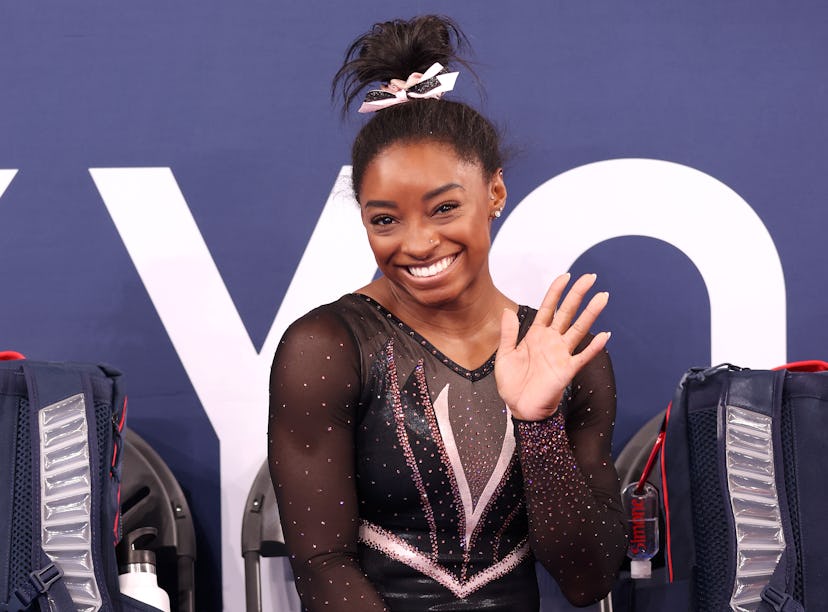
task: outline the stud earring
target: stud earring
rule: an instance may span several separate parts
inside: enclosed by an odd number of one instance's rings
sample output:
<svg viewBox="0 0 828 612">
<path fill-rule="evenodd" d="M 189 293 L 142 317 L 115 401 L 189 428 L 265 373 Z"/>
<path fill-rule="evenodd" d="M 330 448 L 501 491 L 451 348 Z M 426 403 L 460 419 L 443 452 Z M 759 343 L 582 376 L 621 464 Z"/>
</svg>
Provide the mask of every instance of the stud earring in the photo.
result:
<svg viewBox="0 0 828 612">
<path fill-rule="evenodd" d="M 493 217 L 496 218 L 500 218 L 501 214 L 501 209 L 495 209 L 492 214 Z"/>
</svg>

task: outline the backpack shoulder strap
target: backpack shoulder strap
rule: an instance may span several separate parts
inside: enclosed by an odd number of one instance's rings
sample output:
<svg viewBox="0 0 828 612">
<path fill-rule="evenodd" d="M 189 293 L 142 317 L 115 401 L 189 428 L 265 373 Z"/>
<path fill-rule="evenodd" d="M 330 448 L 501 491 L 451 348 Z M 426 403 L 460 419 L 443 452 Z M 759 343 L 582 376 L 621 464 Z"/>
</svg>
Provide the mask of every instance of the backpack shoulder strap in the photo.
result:
<svg viewBox="0 0 828 612">
<path fill-rule="evenodd" d="M 723 463 L 722 468 L 726 476 L 734 526 L 737 532 L 750 530 L 750 521 L 743 518 L 735 508 L 750 506 L 762 514 L 761 518 L 771 524 L 778 524 L 780 528 L 772 533 L 768 530 L 764 545 L 769 549 L 779 549 L 778 562 L 762 593 L 763 605 L 759 609 L 789 612 L 801 612 L 804 608 L 792 597 L 789 586 L 793 584 L 797 561 L 785 486 L 781 432 L 783 400 L 786 376 L 786 371 L 754 371 L 746 370 L 729 377 L 723 394 L 720 419 Z M 757 485 L 754 491 L 744 494 L 739 492 L 739 487 L 752 478 Z M 746 546 L 739 556 L 750 557 L 751 549 Z M 738 585 L 741 578 L 737 570 L 734 578 Z M 774 476 L 771 482 L 764 482 L 768 475 Z M 741 546 L 741 538 L 737 537 L 737 547 Z"/>
</svg>

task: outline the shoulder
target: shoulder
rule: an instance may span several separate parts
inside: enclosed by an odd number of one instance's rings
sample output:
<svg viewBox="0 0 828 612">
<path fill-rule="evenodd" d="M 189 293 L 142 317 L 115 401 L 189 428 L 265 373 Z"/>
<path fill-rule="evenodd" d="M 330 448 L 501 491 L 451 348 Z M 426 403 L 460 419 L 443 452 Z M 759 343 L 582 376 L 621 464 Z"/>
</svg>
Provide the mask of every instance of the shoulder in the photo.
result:
<svg viewBox="0 0 828 612">
<path fill-rule="evenodd" d="M 346 353 L 357 357 L 361 354 L 370 355 L 397 333 L 394 315 L 385 309 L 381 305 L 365 295 L 350 293 L 333 302 L 313 309 L 292 323 L 285 331 L 277 349 L 277 355 L 288 353 L 294 354 L 312 350 L 319 354 L 326 350 L 325 355 Z"/>
<path fill-rule="evenodd" d="M 276 349 L 271 366 L 271 388 L 290 388 L 310 373 L 325 373 L 322 378 L 347 380 L 351 385 L 361 379 L 361 348 L 352 329 L 343 313 L 343 309 L 347 309 L 348 301 L 346 296 L 335 302 L 315 308 L 292 323 L 285 331 Z"/>
<path fill-rule="evenodd" d="M 344 343 L 354 345 L 353 329 L 349 322 L 349 313 L 353 310 L 356 303 L 352 295 L 346 295 L 331 303 L 316 307 L 299 318 L 289 325 L 283 335 L 279 346 L 279 350 L 290 348 L 312 347 L 319 348 L 325 345 L 340 346 Z"/>
</svg>

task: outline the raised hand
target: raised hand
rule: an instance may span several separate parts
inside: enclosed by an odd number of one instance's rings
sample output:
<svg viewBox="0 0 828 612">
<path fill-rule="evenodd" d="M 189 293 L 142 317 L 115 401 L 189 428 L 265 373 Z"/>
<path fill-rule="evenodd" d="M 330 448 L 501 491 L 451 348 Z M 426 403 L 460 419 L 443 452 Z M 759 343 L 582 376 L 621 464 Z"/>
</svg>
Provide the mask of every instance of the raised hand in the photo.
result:
<svg viewBox="0 0 828 612">
<path fill-rule="evenodd" d="M 578 371 L 604 348 L 610 336 L 610 332 L 602 332 L 596 335 L 579 354 L 572 353 L 585 337 L 608 301 L 608 292 L 599 293 L 593 296 L 581 314 L 574 318 L 585 296 L 596 280 L 596 274 L 582 275 L 560 301 L 570 278 L 568 273 L 557 277 L 549 288 L 533 322 L 523 339 L 518 343 L 519 322 L 515 313 L 509 310 L 503 312 L 501 323 L 501 337 L 495 365 L 495 374 L 499 394 L 516 418 L 531 421 L 547 418 L 556 411 L 566 387 Z"/>
</svg>

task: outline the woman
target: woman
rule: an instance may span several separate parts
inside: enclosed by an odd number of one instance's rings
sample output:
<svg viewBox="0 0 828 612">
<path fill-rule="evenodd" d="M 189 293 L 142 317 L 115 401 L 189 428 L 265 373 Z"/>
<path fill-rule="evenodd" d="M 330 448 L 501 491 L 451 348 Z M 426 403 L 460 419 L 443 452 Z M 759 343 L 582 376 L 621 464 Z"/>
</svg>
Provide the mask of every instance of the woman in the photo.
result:
<svg viewBox="0 0 828 612">
<path fill-rule="evenodd" d="M 343 89 L 346 109 L 368 83 L 384 83 L 382 90 L 369 92 L 360 110 L 376 112 L 353 143 L 353 187 L 367 235 L 382 276 L 354 293 L 304 315 L 287 330 L 275 356 L 271 378 L 269 461 L 287 544 L 303 605 L 310 610 L 538 610 L 535 559 L 551 572 L 570 601 L 584 606 L 605 596 L 625 553 L 617 477 L 609 453 L 615 407 L 614 382 L 604 332 L 592 337 L 587 332 L 607 302 L 607 293 L 594 295 L 578 317 L 576 313 L 595 280 L 594 274 L 579 278 L 563 298 L 569 276 L 555 279 L 537 312 L 515 303 L 495 288 L 488 267 L 491 223 L 507 203 L 498 136 L 489 122 L 466 104 L 439 99 L 457 76 L 444 69 L 464 39 L 457 27 L 445 18 L 430 16 L 378 24 L 353 44 L 335 80 Z"/>
</svg>

